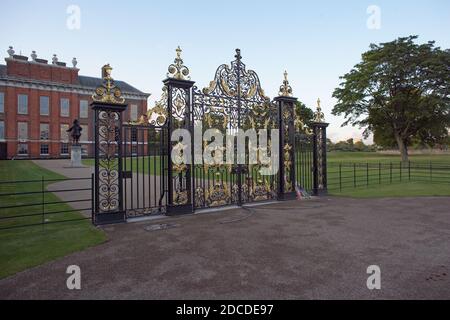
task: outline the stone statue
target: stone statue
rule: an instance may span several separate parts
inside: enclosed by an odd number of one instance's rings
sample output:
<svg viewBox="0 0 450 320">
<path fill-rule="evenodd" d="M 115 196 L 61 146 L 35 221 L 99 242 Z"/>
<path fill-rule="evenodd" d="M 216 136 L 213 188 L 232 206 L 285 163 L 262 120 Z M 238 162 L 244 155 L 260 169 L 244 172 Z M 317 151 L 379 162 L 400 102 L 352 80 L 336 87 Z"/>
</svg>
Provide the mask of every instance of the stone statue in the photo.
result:
<svg viewBox="0 0 450 320">
<path fill-rule="evenodd" d="M 81 135 L 82 128 L 79 124 L 78 118 L 73 120 L 73 125 L 66 131 L 71 133 L 70 134 L 72 138 L 72 145 L 79 145 L 79 139 Z"/>
<path fill-rule="evenodd" d="M 15 52 L 12 46 L 9 46 L 9 50 L 8 48 L 7 52 L 10 58 L 12 58 L 15 53 Z"/>
</svg>

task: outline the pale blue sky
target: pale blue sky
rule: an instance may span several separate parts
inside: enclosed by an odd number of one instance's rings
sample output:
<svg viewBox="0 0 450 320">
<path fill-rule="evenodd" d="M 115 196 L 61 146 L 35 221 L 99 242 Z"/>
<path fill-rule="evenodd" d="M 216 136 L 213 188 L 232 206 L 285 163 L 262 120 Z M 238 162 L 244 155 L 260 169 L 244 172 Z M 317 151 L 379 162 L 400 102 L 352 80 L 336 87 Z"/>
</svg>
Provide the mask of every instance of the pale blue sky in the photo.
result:
<svg viewBox="0 0 450 320">
<path fill-rule="evenodd" d="M 398 37 L 413 34 L 419 35 L 421 41 L 436 40 L 438 45 L 444 48 L 450 48 L 450 1 L 444 0 L 412 1 L 397 0 L 285 1 L 178 1 L 174 0 L 166 1 L 32 1 L 2 0 L 0 6 L 1 11 L 0 28 L 0 48 L 5 58 L 8 45 L 29 56 L 32 50 L 36 50 L 39 57 L 51 60 L 51 56 L 56 53 L 60 60 L 69 64 L 73 57 L 77 57 L 81 75 L 99 76 L 101 66 L 108 62 L 114 67 L 113 76 L 118 79 L 125 80 L 143 91 L 151 93 L 150 107 L 160 94 L 161 83 L 175 54 L 174 50 L 178 44 L 182 47 L 185 64 L 190 68 L 192 78 L 200 88 L 206 86 L 213 77 L 218 65 L 232 61 L 235 48 L 241 48 L 244 64 L 258 73 L 266 93 L 273 98 L 277 94 L 284 70 L 288 69 L 290 81 L 296 96 L 310 107 L 315 107 L 315 102 L 320 96 L 326 116 L 326 120 L 330 122 L 329 135 L 333 140 L 360 136 L 361 129 L 351 127 L 341 128 L 342 118 L 331 116 L 330 112 L 335 102 L 331 97 L 333 90 L 339 83 L 339 77 L 350 70 L 360 59 L 361 53 L 368 49 L 369 43 L 390 41 Z M 66 26 L 67 15 L 66 10 L 71 3 L 81 8 L 81 29 L 69 30 Z M 366 11 L 369 5 L 378 5 L 381 10 L 381 30 L 368 30 L 366 23 L 369 16 Z"/>
</svg>

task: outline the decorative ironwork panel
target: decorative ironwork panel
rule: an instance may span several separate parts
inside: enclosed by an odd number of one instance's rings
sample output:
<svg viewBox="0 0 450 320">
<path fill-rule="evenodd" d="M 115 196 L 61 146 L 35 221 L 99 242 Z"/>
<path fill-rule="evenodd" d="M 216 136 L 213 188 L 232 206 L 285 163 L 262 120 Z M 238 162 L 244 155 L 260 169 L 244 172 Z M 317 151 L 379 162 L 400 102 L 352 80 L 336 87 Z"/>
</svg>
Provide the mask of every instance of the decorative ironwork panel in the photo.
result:
<svg viewBox="0 0 450 320">
<path fill-rule="evenodd" d="M 327 169 L 326 136 L 326 129 L 329 123 L 319 122 L 312 123 L 314 135 L 314 165 L 315 163 L 314 172 L 314 192 L 316 195 L 325 194 L 327 191 Z"/>
<path fill-rule="evenodd" d="M 301 131 L 297 131 L 295 137 L 295 161 L 296 185 L 299 189 L 310 193 L 313 191 L 313 170 L 314 166 L 313 157 L 313 151 L 314 135 L 307 133 L 303 130 Z"/>
<path fill-rule="evenodd" d="M 94 111 L 95 141 L 95 185 L 94 196 L 95 200 L 94 213 L 94 223 L 99 224 L 123 221 L 125 219 L 123 207 L 122 188 L 122 137 L 121 133 L 122 127 L 122 113 L 127 107 L 121 91 L 119 87 L 115 85 L 113 78 L 111 77 L 112 67 L 108 64 L 102 67 L 102 73 L 103 83 L 99 85 L 92 96 L 93 103 L 91 104 Z"/>
<path fill-rule="evenodd" d="M 253 70 L 246 70 L 246 66 L 241 60 L 240 50 L 236 49 L 235 59 L 230 65 L 224 64 L 218 67 L 214 78 L 205 89 L 200 90 L 196 87 L 193 88 L 193 124 L 197 129 L 201 126 L 203 135 L 209 128 L 219 131 L 223 136 L 228 137 L 238 134 L 238 130 L 257 130 L 264 129 L 268 131 L 268 146 L 259 145 L 253 146 L 246 144 L 245 164 L 237 162 L 237 140 L 234 136 L 230 142 L 226 137 L 224 143 L 226 147 L 216 147 L 212 149 L 205 140 L 201 147 L 201 152 L 207 152 L 213 155 L 213 162 L 196 164 L 194 172 L 194 199 L 195 207 L 208 207 L 273 199 L 276 195 L 277 176 L 262 176 L 260 170 L 269 166 L 261 161 L 262 152 L 271 154 L 270 141 L 271 129 L 278 128 L 276 104 L 272 103 L 262 89 L 258 75 Z M 256 154 L 257 163 L 250 163 L 249 154 Z"/>
<path fill-rule="evenodd" d="M 314 172 L 314 192 L 316 195 L 325 194 L 327 193 L 327 168 L 326 129 L 329 124 L 324 122 L 324 114 L 321 107 L 321 102 L 319 98 L 317 101 L 317 108 L 314 117 L 314 121 L 312 124 L 314 135 L 314 165 L 315 163 Z"/>
<path fill-rule="evenodd" d="M 275 99 L 278 104 L 278 117 L 280 124 L 280 180 L 279 194 L 278 195 L 279 199 L 289 199 L 295 196 L 296 187 L 295 182 L 296 179 L 295 172 L 295 103 L 296 99 L 288 96 L 280 96 Z M 283 86 L 289 86 L 285 72 L 285 80 Z M 280 87 L 280 94 L 282 89 Z"/>
<path fill-rule="evenodd" d="M 120 149 L 121 111 L 117 111 L 112 109 L 104 109 L 100 110 L 96 110 L 95 116 L 96 138 L 96 186 L 97 190 L 96 205 L 97 213 L 103 213 L 121 211 L 122 207 L 121 191 Z"/>
<path fill-rule="evenodd" d="M 167 109 L 168 93 L 168 88 L 164 85 L 160 100 L 156 101 L 154 107 L 149 109 L 146 114 L 142 114 L 136 121 L 130 121 L 122 126 L 122 133 L 123 141 L 122 145 L 123 181 L 123 200 L 127 218 L 156 214 L 165 213 L 167 204 L 167 192 L 166 194 L 168 161 L 167 148 L 169 141 L 167 136 L 168 128 L 169 114 Z"/>
<path fill-rule="evenodd" d="M 294 191 L 293 167 L 294 161 L 293 157 L 294 153 L 293 145 L 291 137 L 292 136 L 291 132 L 293 127 L 294 111 L 293 106 L 289 104 L 283 103 L 282 109 L 283 139 L 283 160 L 284 176 L 283 174 L 284 182 L 284 191 L 285 193 Z"/>
<path fill-rule="evenodd" d="M 182 128 L 190 130 L 190 115 L 189 108 L 190 90 L 188 89 L 176 87 L 170 87 L 169 91 L 171 104 L 168 106 L 172 109 L 170 110 L 171 118 L 171 132 L 176 129 L 180 129 Z M 170 183 L 172 183 L 172 201 L 173 205 L 185 205 L 189 203 L 190 191 L 190 165 L 187 164 L 181 161 L 174 163 L 172 158 L 172 178 Z M 180 141 L 178 142 L 171 142 L 171 150 L 176 150 L 180 157 L 184 157 L 186 152 L 188 157 L 190 157 L 191 150 L 186 149 L 187 145 L 185 141 Z"/>
<path fill-rule="evenodd" d="M 181 56 L 181 49 L 178 47 L 176 51 L 177 55 L 173 64 L 168 67 L 168 79 L 164 80 L 165 92 L 162 99 L 166 102 L 168 132 L 167 153 L 169 159 L 167 174 L 168 184 L 167 188 L 168 196 L 168 213 L 172 214 L 189 212 L 188 206 L 191 206 L 191 165 L 190 160 L 192 156 L 192 149 L 187 147 L 191 145 L 191 141 L 185 141 L 181 139 L 177 141 L 171 141 L 172 133 L 177 129 L 185 129 L 192 133 L 191 106 L 191 93 L 194 82 L 189 80 L 189 69 L 183 63 Z M 165 115 L 158 117 L 162 121 Z M 177 155 L 174 159 L 173 154 Z"/>
</svg>

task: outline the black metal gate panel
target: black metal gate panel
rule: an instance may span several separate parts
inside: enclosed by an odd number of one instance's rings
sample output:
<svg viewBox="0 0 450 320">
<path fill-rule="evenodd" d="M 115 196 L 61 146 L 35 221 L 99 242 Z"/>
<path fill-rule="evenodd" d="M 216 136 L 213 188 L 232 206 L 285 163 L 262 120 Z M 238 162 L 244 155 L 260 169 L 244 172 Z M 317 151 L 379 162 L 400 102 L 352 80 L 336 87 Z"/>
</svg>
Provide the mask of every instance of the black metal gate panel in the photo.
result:
<svg viewBox="0 0 450 320">
<path fill-rule="evenodd" d="M 122 134 L 123 139 L 122 154 L 123 190 L 123 198 L 124 208 L 127 218 L 142 216 L 157 213 L 164 213 L 167 203 L 167 198 L 165 192 L 167 184 L 167 178 L 166 173 L 168 165 L 168 158 L 164 147 L 167 143 L 167 128 L 163 126 L 161 127 L 144 124 L 124 124 Z"/>
<path fill-rule="evenodd" d="M 277 195 L 277 174 L 262 176 L 259 170 L 265 166 L 258 155 L 265 148 L 270 154 L 271 136 L 271 129 L 277 129 L 277 107 L 264 93 L 257 74 L 251 70 L 247 71 L 245 65 L 241 60 L 240 52 L 239 49 L 231 66 L 225 64 L 218 67 L 214 80 L 210 82 L 209 87 L 203 89 L 193 88 L 193 127 L 197 130 L 201 129 L 202 137 L 207 130 L 218 130 L 224 137 L 238 134 L 238 130 L 254 129 L 256 133 L 261 129 L 267 130 L 267 145 L 259 144 L 255 146 L 245 142 L 245 161 L 238 161 L 238 145 L 237 137 L 225 139 L 223 148 L 217 146 L 215 150 L 208 149 L 208 144 L 204 141 L 200 149 L 202 153 L 206 151 L 214 155 L 218 152 L 222 155 L 208 163 L 202 158 L 202 162 L 194 164 L 193 176 L 194 208 L 211 207 L 275 199 Z M 250 153 L 254 153 L 258 156 L 256 163 L 250 161 Z M 232 160 L 227 158 L 230 154 L 229 149 L 232 154 Z"/>
<path fill-rule="evenodd" d="M 313 189 L 314 171 L 314 136 L 311 134 L 301 132 L 297 132 L 295 136 L 295 147 L 296 153 L 295 157 L 296 171 L 296 186 L 308 192 L 308 193 L 312 193 Z"/>
</svg>

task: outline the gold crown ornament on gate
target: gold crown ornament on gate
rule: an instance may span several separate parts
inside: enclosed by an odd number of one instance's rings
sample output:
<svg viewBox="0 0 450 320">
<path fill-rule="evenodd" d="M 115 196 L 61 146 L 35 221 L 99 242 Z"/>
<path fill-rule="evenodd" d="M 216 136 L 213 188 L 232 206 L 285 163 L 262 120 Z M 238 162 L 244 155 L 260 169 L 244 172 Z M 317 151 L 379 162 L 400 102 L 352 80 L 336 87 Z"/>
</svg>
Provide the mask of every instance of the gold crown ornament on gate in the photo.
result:
<svg viewBox="0 0 450 320">
<path fill-rule="evenodd" d="M 92 96 L 93 102 L 98 102 L 112 104 L 124 104 L 126 100 L 122 97 L 122 93 L 119 87 L 116 86 L 112 77 L 111 76 L 111 72 L 113 68 L 108 64 L 107 64 L 102 67 L 102 72 L 103 84 L 97 87 L 94 94 Z"/>
<path fill-rule="evenodd" d="M 284 73 L 284 77 L 283 84 L 280 86 L 279 93 L 280 96 L 288 97 L 292 97 L 293 92 L 288 80 L 288 74 L 286 70 Z"/>
</svg>

